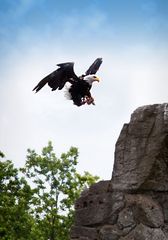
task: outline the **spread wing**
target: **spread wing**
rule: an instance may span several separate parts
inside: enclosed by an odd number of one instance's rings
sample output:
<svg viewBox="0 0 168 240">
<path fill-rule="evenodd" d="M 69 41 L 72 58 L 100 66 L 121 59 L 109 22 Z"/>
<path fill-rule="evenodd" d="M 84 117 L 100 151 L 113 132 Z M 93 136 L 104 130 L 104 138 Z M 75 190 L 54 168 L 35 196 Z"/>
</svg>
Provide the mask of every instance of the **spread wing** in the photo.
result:
<svg viewBox="0 0 168 240">
<path fill-rule="evenodd" d="M 97 72 L 99 68 L 102 63 L 102 58 L 97 58 L 92 64 L 89 68 L 85 73 L 85 75 L 96 74 L 96 72 Z"/>
<path fill-rule="evenodd" d="M 69 62 L 65 63 L 57 64 L 57 65 L 59 68 L 50 74 L 48 75 L 44 78 L 34 87 L 33 91 L 39 92 L 38 91 L 47 83 L 52 88 L 52 92 L 53 91 L 57 89 L 61 90 L 67 82 L 73 83 L 74 82 L 79 80 L 79 79 L 74 72 L 73 65 L 74 67 L 74 63 L 72 62 Z"/>
</svg>

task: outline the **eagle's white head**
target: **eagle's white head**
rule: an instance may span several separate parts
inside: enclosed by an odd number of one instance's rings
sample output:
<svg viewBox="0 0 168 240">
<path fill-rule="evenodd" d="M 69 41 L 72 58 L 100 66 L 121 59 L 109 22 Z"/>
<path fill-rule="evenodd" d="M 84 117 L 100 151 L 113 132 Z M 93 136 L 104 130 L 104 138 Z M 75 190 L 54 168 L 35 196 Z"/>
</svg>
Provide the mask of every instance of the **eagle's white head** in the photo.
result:
<svg viewBox="0 0 168 240">
<path fill-rule="evenodd" d="M 83 80 L 84 80 L 90 84 L 91 86 L 94 81 L 95 81 L 99 82 L 100 80 L 97 76 L 93 75 L 88 75 L 84 77 Z"/>
</svg>

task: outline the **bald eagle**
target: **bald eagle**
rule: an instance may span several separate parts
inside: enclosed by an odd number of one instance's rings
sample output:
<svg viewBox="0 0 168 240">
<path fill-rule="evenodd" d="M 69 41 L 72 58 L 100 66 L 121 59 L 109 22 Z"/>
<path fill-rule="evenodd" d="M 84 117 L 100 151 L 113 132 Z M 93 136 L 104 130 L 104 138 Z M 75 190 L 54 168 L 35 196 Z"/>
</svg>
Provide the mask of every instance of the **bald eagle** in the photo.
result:
<svg viewBox="0 0 168 240">
<path fill-rule="evenodd" d="M 98 81 L 99 83 L 99 78 L 95 75 L 99 68 L 102 62 L 102 58 L 97 58 L 92 64 L 86 72 L 82 75 L 78 77 L 75 73 L 73 68 L 75 63 L 71 62 L 56 64 L 59 68 L 44 78 L 34 87 L 33 91 L 38 92 L 47 82 L 50 87 L 51 87 L 52 91 L 55 91 L 56 89 L 60 90 L 64 88 L 65 84 L 67 83 L 71 84 L 70 85 L 69 89 L 68 86 L 66 89 L 69 100 L 70 98 L 76 106 L 81 106 L 85 104 L 85 103 L 90 104 L 94 104 L 94 100 L 92 96 L 91 95 L 90 90 L 94 81 Z"/>
</svg>

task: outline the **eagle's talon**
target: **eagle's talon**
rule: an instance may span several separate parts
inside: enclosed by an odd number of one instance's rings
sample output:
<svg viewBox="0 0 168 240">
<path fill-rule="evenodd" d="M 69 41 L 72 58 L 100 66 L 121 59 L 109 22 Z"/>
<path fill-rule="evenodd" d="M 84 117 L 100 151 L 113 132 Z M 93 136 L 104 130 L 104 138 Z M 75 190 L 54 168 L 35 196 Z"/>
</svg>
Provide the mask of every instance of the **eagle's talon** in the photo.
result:
<svg viewBox="0 0 168 240">
<path fill-rule="evenodd" d="M 94 100 L 94 99 L 95 98 L 91 97 L 86 96 L 86 102 L 89 106 L 91 104 L 95 105 Z"/>
</svg>

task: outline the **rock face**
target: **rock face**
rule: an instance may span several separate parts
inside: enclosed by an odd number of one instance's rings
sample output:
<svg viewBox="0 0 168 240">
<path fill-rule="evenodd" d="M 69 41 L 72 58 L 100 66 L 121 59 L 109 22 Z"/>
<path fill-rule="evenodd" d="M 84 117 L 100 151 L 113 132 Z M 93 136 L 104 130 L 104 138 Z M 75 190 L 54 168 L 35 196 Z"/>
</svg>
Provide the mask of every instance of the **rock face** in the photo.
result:
<svg viewBox="0 0 168 240">
<path fill-rule="evenodd" d="M 115 189 L 126 190 L 136 190 L 140 189 L 143 190 L 166 191 L 168 190 L 168 174 L 167 170 L 168 158 L 168 104 L 161 105 L 156 105 L 141 107 L 139 108 L 132 114 L 130 123 L 124 125 L 119 138 L 116 144 L 115 161 L 114 165 L 113 178 L 113 186 Z"/>
<path fill-rule="evenodd" d="M 114 168 L 111 181 L 101 181 L 93 185 L 86 191 L 82 193 L 80 198 L 76 201 L 75 208 L 75 224 L 71 230 L 71 240 L 164 240 L 168 239 L 168 103 L 144 106 L 139 108 L 132 114 L 130 123 L 124 125 L 116 144 Z"/>
</svg>

